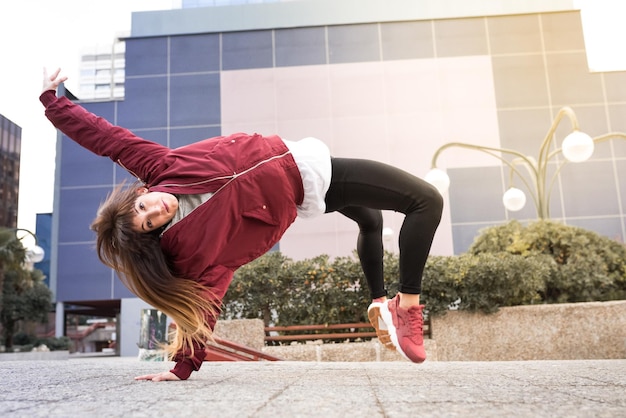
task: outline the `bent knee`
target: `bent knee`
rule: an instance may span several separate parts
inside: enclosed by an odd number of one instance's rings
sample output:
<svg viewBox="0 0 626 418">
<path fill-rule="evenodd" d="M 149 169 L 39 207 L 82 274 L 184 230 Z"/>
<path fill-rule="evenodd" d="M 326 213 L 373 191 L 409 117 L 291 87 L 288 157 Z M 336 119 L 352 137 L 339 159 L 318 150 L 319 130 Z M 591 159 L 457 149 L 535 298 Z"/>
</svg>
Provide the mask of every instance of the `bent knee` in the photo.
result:
<svg viewBox="0 0 626 418">
<path fill-rule="evenodd" d="M 444 201 L 443 197 L 439 191 L 433 186 L 432 186 L 429 193 L 428 199 L 427 210 L 431 217 L 438 223 L 441 219 L 444 205 Z"/>
<path fill-rule="evenodd" d="M 363 207 L 351 207 L 343 209 L 341 212 L 357 223 L 361 233 L 382 233 L 383 225 L 383 216 L 381 210 Z"/>
</svg>

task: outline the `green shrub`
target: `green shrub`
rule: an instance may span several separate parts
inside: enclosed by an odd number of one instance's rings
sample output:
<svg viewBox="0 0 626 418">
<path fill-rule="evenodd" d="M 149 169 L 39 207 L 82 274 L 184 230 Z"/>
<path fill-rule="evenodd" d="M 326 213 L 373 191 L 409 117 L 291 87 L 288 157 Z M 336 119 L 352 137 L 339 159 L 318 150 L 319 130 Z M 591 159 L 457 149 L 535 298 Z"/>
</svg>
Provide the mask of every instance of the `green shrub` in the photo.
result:
<svg viewBox="0 0 626 418">
<path fill-rule="evenodd" d="M 270 252 L 237 270 L 229 289 L 224 299 L 222 316 L 229 319 L 241 318 L 239 319 L 262 318 L 266 325 L 275 319 L 275 312 L 280 305 L 287 302 L 285 294 L 291 286 L 285 279 L 285 270 L 292 261 L 278 252 Z"/>
<path fill-rule="evenodd" d="M 46 345 L 50 351 L 70 350 L 72 347 L 72 340 L 66 336 L 58 337 L 38 338 L 34 335 L 21 332 L 17 332 L 13 338 L 13 346 L 21 352 L 30 352 L 35 347 L 42 345 Z"/>
<path fill-rule="evenodd" d="M 432 315 L 443 314 L 452 306 L 456 307 L 461 295 L 460 288 L 465 276 L 465 271 L 462 266 L 457 257 L 431 256 L 427 261 L 424 272 L 422 283 L 422 294 L 420 299 L 426 306 L 427 311 Z"/>
<path fill-rule="evenodd" d="M 456 258 L 463 267 L 467 269 L 466 274 L 460 284 L 460 301 L 459 309 L 475 311 L 494 312 L 502 306 L 510 306 L 534 303 L 540 301 L 540 293 L 544 287 L 545 279 L 549 276 L 551 264 L 545 257 L 522 258 L 506 253 L 495 254 L 463 255 Z"/>
<path fill-rule="evenodd" d="M 21 352 L 30 352 L 33 350 L 34 346 L 33 344 L 25 344 L 27 345 L 22 345 L 18 347 L 16 346 L 14 346 L 14 351 Z"/>
<path fill-rule="evenodd" d="M 535 303 L 540 301 L 540 293 L 543 289 L 545 278 L 549 277 L 552 262 L 545 257 L 523 258 L 504 253 L 497 254 L 482 254 L 476 255 L 466 254 L 455 257 L 430 257 L 424 274 L 422 298 L 428 311 L 433 315 L 445 313 L 449 307 L 461 310 L 495 312 L 500 307 Z"/>
<path fill-rule="evenodd" d="M 36 341 L 36 336 L 22 332 L 19 332 L 14 335 L 13 339 L 13 343 L 16 345 L 22 346 L 27 345 L 34 345 Z"/>
<path fill-rule="evenodd" d="M 328 256 L 324 255 L 303 261 L 294 261 L 277 252 L 271 252 L 240 268 L 236 273 L 223 304 L 223 317 L 230 319 L 239 318 L 262 318 L 265 324 L 288 325 L 357 322 L 368 320 L 366 310 L 369 303 L 369 292 L 358 261 L 353 257 L 338 257 L 331 263 Z"/>
<path fill-rule="evenodd" d="M 38 339 L 37 340 L 35 345 L 38 346 L 42 344 L 46 345 L 51 351 L 61 351 L 63 350 L 70 351 L 73 345 L 72 341 L 69 337 L 65 336 L 59 337 L 53 337 Z"/>
<path fill-rule="evenodd" d="M 507 253 L 517 255 L 523 258 L 531 258 L 539 255 L 548 256 L 554 260 L 555 266 L 545 281 L 545 288 L 542 293 L 542 302 L 549 303 L 596 301 L 626 299 L 626 247 L 622 244 L 591 231 L 550 221 L 542 220 L 531 223 L 525 227 L 516 221 L 483 230 L 467 252 L 471 254 L 495 253 Z"/>
<path fill-rule="evenodd" d="M 321 256 L 313 259 L 293 263 L 290 270 L 290 282 L 292 286 L 290 290 L 291 302 L 284 304 L 277 309 L 278 316 L 277 325 L 290 325 L 359 322 L 367 320 L 366 310 L 369 303 L 369 292 L 358 262 L 352 257 L 338 257 L 331 263 L 328 256 Z"/>
</svg>

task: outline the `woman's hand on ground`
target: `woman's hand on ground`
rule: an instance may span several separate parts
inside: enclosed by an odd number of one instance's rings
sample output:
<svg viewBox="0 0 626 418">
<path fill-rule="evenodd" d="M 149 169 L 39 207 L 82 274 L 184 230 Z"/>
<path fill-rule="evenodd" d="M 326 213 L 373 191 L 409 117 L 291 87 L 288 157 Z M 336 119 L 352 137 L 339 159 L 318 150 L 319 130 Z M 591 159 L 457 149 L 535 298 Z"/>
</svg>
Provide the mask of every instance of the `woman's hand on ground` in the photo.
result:
<svg viewBox="0 0 626 418">
<path fill-rule="evenodd" d="M 135 377 L 135 380 L 148 380 L 156 382 L 161 381 L 179 381 L 180 379 L 173 373 L 169 371 L 154 374 L 150 374 L 138 376 Z"/>
</svg>

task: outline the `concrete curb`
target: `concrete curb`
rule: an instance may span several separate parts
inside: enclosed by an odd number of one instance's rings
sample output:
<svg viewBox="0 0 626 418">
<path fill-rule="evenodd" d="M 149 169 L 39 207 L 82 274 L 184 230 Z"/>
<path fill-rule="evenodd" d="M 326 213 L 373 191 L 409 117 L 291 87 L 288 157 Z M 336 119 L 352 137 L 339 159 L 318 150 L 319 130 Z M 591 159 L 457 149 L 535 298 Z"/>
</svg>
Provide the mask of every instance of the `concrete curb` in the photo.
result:
<svg viewBox="0 0 626 418">
<path fill-rule="evenodd" d="M 69 351 L 59 350 L 60 351 L 37 352 L 34 351 L 28 352 L 0 353 L 0 362 L 9 361 L 35 361 L 58 360 L 67 360 L 69 357 Z"/>
</svg>

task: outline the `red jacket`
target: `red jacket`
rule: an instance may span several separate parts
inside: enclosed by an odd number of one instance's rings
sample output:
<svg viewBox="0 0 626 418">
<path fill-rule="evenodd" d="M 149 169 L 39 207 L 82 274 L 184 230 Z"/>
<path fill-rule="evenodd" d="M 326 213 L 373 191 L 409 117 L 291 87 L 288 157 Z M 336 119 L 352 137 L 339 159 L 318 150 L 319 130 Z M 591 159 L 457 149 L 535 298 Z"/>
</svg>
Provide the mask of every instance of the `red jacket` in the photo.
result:
<svg viewBox="0 0 626 418">
<path fill-rule="evenodd" d="M 221 299 L 215 303 L 220 304 L 236 269 L 262 255 L 277 243 L 296 217 L 296 206 L 302 202 L 304 192 L 301 177 L 295 162 L 284 143 L 278 136 L 249 135 L 240 133 L 225 137 L 212 138 L 174 149 L 140 138 L 127 129 L 113 125 L 63 97 L 57 98 L 55 92 L 51 90 L 43 93 L 40 98 L 46 109 L 46 115 L 53 125 L 74 141 L 98 155 L 108 157 L 129 171 L 144 183 L 149 190 L 180 194 L 215 193 L 211 198 L 165 232 L 161 239 L 161 249 L 171 262 L 176 275 L 195 280 L 211 289 Z M 203 349 L 198 349 L 193 359 L 180 352 L 175 358 L 177 363 L 172 372 L 182 379 L 187 379 L 193 370 L 198 370 L 205 356 Z M 207 319 L 212 329 L 215 324 L 214 319 Z"/>
</svg>

